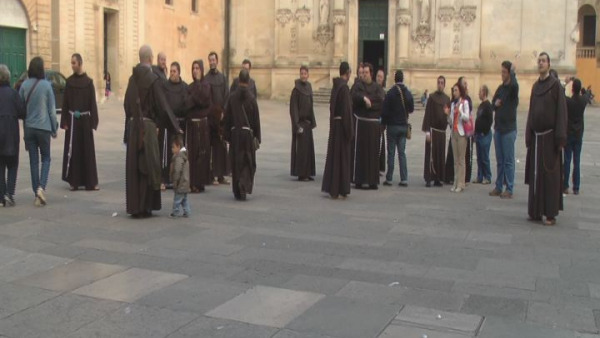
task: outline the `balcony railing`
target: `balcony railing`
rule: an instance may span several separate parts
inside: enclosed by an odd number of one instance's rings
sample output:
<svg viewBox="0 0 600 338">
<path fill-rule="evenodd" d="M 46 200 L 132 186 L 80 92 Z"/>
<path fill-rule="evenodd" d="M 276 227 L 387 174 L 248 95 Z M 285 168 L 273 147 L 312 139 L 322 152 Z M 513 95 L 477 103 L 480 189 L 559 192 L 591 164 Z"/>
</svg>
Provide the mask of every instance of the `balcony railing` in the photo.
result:
<svg viewBox="0 0 600 338">
<path fill-rule="evenodd" d="M 576 56 L 577 58 L 586 59 L 592 59 L 596 58 L 596 48 L 594 47 L 578 47 L 577 50 Z"/>
</svg>

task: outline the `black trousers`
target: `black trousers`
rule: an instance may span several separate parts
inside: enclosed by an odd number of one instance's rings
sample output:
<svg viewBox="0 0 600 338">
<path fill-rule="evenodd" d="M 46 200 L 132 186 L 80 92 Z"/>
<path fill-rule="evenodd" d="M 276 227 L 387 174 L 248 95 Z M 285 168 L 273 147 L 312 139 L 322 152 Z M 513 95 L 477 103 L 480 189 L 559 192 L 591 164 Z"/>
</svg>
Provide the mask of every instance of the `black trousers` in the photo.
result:
<svg viewBox="0 0 600 338">
<path fill-rule="evenodd" d="M 4 199 L 5 195 L 14 196 L 16 187 L 17 174 L 18 170 L 18 155 L 13 156 L 0 156 L 0 200 Z"/>
</svg>

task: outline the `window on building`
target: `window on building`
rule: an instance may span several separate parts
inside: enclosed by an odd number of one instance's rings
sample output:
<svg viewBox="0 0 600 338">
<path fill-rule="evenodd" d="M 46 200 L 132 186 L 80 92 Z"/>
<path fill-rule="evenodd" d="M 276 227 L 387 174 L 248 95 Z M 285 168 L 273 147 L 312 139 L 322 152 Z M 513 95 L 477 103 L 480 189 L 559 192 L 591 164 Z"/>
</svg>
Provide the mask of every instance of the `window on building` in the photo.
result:
<svg viewBox="0 0 600 338">
<path fill-rule="evenodd" d="M 583 17 L 583 47 L 591 47 L 595 46 L 596 38 L 596 15 L 587 15 Z"/>
<path fill-rule="evenodd" d="M 165 0 L 165 4 L 171 6 L 173 5 L 173 0 Z"/>
<path fill-rule="evenodd" d="M 196 0 L 191 0 L 191 8 L 192 12 L 197 13 L 198 11 L 198 1 Z"/>
</svg>

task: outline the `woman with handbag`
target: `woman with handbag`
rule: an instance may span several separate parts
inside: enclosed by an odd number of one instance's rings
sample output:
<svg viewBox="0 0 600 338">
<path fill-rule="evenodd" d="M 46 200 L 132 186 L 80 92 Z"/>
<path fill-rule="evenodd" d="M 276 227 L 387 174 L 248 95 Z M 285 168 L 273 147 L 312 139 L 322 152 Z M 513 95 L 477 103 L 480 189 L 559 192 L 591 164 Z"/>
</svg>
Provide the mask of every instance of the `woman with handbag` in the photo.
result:
<svg viewBox="0 0 600 338">
<path fill-rule="evenodd" d="M 445 108 L 445 112 L 448 116 L 448 122 L 452 129 L 452 134 L 451 139 L 453 152 L 454 166 L 454 184 L 451 191 L 459 193 L 465 189 L 465 155 L 467 144 L 467 138 L 471 136 L 473 132 L 473 126 L 469 104 L 466 99 L 466 92 L 465 88 L 460 82 L 453 86 L 452 90 L 453 98 L 455 99 L 450 108 Z"/>
<path fill-rule="evenodd" d="M 42 57 L 34 57 L 30 62 L 28 70 L 28 79 L 24 81 L 20 88 L 19 94 L 21 98 L 25 103 L 26 111 L 26 115 L 24 131 L 24 139 L 26 147 L 29 153 L 32 188 L 35 195 L 34 206 L 42 206 L 46 205 L 46 201 L 45 192 L 49 176 L 51 156 L 50 155 L 50 140 L 57 137 L 58 123 L 55 108 L 55 97 L 50 82 L 45 80 L 44 63 Z M 40 168 L 40 155 L 41 157 L 41 171 Z"/>
</svg>

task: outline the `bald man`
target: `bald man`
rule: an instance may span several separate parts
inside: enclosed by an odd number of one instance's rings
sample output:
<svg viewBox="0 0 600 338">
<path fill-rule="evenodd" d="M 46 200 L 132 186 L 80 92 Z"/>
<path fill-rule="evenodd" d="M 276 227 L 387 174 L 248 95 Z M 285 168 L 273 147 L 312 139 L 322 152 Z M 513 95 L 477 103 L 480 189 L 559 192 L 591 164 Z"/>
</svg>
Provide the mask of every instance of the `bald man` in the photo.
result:
<svg viewBox="0 0 600 338">
<path fill-rule="evenodd" d="M 126 161 L 126 203 L 127 213 L 136 218 L 143 218 L 152 216 L 152 210 L 161 210 L 161 171 L 158 138 L 157 133 L 157 121 L 164 121 L 167 128 L 174 133 L 183 133 L 164 95 L 162 83 L 157 75 L 151 69 L 153 57 L 151 46 L 145 45 L 139 49 L 139 64 L 133 68 L 133 73 L 129 80 L 125 96 L 124 105 L 126 120 L 124 142 L 127 146 Z"/>
<path fill-rule="evenodd" d="M 167 80 L 167 71 L 166 56 L 163 52 L 159 52 L 157 56 L 157 65 L 152 66 L 152 70 L 162 81 L 166 82 Z"/>
</svg>

